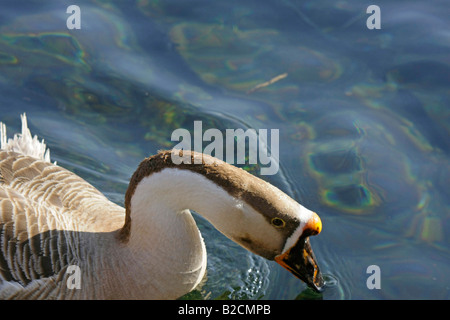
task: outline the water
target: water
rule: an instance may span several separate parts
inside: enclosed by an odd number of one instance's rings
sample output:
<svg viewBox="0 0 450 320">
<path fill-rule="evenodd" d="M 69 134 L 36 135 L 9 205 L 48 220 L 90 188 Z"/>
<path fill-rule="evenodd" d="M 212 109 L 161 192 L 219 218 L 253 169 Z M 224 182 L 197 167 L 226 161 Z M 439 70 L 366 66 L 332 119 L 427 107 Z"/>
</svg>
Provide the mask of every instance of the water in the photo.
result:
<svg viewBox="0 0 450 320">
<path fill-rule="evenodd" d="M 311 241 L 328 287 L 321 295 L 314 294 L 302 283 L 276 264 L 249 253 L 224 237 L 200 217 L 196 217 L 209 252 L 207 277 L 201 288 L 186 297 L 200 299 L 450 299 L 449 203 L 450 97 L 450 43 L 449 10 L 447 1 L 378 1 L 381 11 L 381 30 L 368 30 L 366 8 L 373 3 L 365 1 L 151 1 L 76 1 L 81 10 L 81 30 L 68 30 L 66 9 L 72 1 L 2 1 L 0 15 L 0 117 L 8 126 L 10 135 L 20 129 L 19 114 L 26 111 L 32 132 L 44 138 L 51 150 L 52 159 L 86 179 L 117 203 L 122 204 L 128 180 L 142 158 L 174 145 L 170 140 L 171 132 L 178 128 L 193 129 L 193 120 L 201 120 L 204 128 L 273 128 L 280 129 L 280 170 L 277 175 L 264 177 L 319 214 L 323 222 L 323 232 Z M 382 288 L 369 290 L 367 267 L 378 265 Z"/>
</svg>

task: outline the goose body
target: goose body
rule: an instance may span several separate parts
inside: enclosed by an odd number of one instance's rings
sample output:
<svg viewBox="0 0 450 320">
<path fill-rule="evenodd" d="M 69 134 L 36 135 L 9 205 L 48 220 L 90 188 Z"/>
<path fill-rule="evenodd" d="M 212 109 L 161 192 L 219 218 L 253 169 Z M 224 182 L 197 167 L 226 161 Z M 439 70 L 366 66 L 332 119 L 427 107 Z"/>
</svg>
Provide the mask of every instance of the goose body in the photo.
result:
<svg viewBox="0 0 450 320">
<path fill-rule="evenodd" d="M 321 223 L 317 215 L 304 207 L 272 185 L 242 170 L 212 157 L 192 152 L 190 157 L 202 157 L 202 163 L 176 165 L 171 160 L 172 151 L 164 151 L 143 160 L 131 178 L 125 198 L 125 208 L 112 203 L 99 191 L 80 177 L 50 161 L 50 156 L 44 142 L 32 137 L 23 114 L 22 119 L 22 133 L 7 141 L 5 125 L 1 124 L 0 174 L 0 299 L 175 299 L 194 289 L 203 278 L 206 268 L 206 252 L 204 242 L 192 216 L 190 210 L 198 212 L 229 238 L 251 251 L 268 259 L 276 261 L 316 290 L 323 286 L 323 281 L 307 236 L 320 233 Z M 70 286 L 76 273 L 79 282 L 77 287 Z"/>
</svg>

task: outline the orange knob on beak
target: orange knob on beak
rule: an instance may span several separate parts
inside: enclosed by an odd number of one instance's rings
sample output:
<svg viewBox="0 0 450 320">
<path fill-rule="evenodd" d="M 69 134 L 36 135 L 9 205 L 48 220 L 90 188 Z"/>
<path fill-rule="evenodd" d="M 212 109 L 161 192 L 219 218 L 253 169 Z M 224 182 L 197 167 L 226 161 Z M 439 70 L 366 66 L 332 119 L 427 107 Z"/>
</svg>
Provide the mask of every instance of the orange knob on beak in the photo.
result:
<svg viewBox="0 0 450 320">
<path fill-rule="evenodd" d="M 313 212 L 313 215 L 306 224 L 304 228 L 304 233 L 307 233 L 307 235 L 316 235 L 320 233 L 322 229 L 322 224 L 321 220 L 317 214 Z"/>
</svg>

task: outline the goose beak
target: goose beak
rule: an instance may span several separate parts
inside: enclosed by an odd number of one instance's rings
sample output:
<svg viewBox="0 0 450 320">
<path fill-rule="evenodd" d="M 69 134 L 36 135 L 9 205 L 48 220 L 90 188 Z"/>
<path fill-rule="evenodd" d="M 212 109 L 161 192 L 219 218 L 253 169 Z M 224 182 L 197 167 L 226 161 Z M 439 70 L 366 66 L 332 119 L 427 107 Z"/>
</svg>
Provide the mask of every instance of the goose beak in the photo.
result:
<svg viewBox="0 0 450 320">
<path fill-rule="evenodd" d="M 316 260 L 315 256 L 310 245 L 309 236 L 320 233 L 322 227 L 320 219 L 315 213 L 314 215 L 306 225 L 302 235 L 294 246 L 293 246 L 285 252 L 275 257 L 275 261 L 289 271 L 295 276 L 303 281 L 310 287 L 316 291 L 321 292 L 324 286 L 324 281 Z"/>
</svg>

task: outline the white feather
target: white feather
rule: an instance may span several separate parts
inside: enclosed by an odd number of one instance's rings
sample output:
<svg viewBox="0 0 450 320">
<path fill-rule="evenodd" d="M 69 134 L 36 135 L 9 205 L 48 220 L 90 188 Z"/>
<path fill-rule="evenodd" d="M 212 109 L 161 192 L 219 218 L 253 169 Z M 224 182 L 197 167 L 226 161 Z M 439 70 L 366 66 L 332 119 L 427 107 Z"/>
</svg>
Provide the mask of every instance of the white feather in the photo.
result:
<svg viewBox="0 0 450 320">
<path fill-rule="evenodd" d="M 11 151 L 19 153 L 23 155 L 30 156 L 50 163 L 50 150 L 46 146 L 43 139 L 41 142 L 36 135 L 33 138 L 28 127 L 27 122 L 26 114 L 25 113 L 21 115 L 22 127 L 22 132 L 14 135 L 13 139 L 7 139 L 6 126 L 0 121 L 0 140 L 1 144 L 0 149 L 7 151 Z"/>
</svg>

